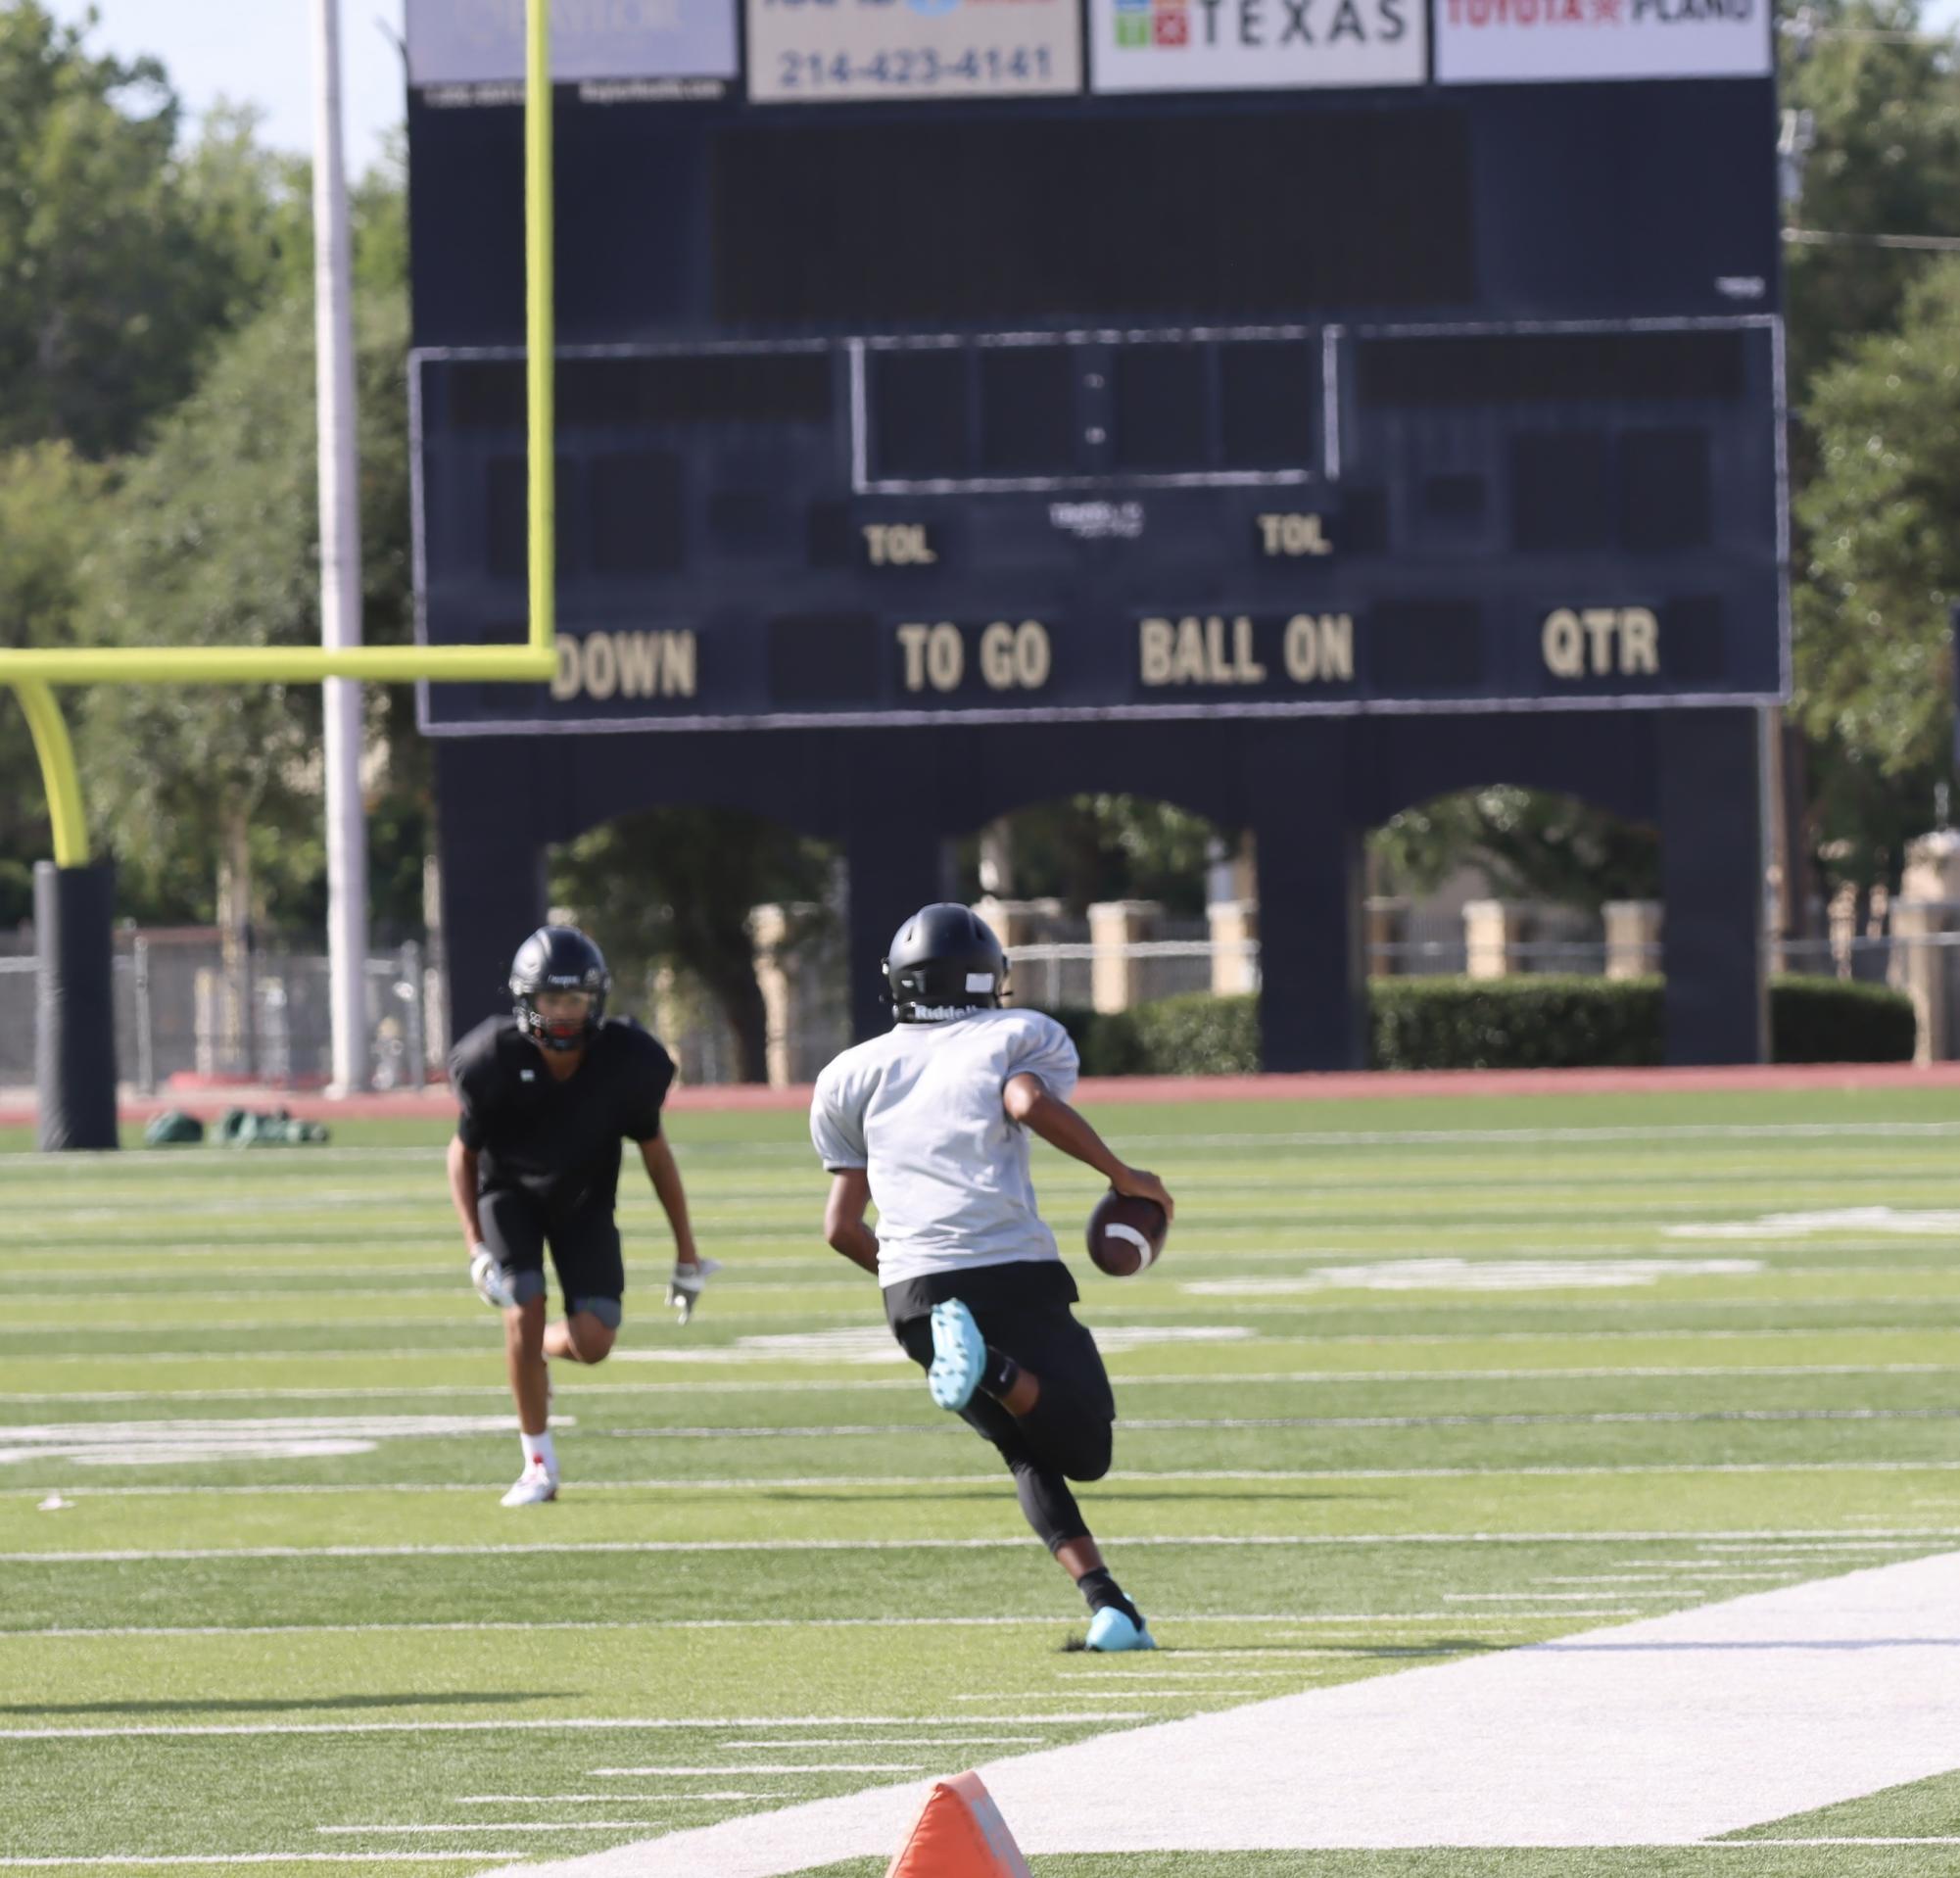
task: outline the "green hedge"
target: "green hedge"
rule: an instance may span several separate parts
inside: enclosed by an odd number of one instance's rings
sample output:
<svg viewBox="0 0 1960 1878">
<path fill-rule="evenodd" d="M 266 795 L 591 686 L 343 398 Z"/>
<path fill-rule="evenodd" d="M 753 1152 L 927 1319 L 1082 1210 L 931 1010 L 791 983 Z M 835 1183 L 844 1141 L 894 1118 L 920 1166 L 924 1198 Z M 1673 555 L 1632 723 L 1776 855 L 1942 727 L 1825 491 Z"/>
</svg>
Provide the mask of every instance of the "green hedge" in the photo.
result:
<svg viewBox="0 0 1960 1878">
<path fill-rule="evenodd" d="M 1791 975 L 1772 981 L 1771 1005 L 1774 1061 L 1781 1063 L 1911 1061 L 1915 1053 L 1917 1020 L 1909 997 L 1883 986 L 1819 977 Z"/>
<path fill-rule="evenodd" d="M 1370 1063 L 1382 1069 L 1621 1067 L 1655 1065 L 1664 1060 L 1663 985 L 1657 977 L 1624 980 L 1543 975 L 1492 981 L 1446 978 L 1376 980 L 1370 983 Z M 1258 999 L 1192 994 L 1158 1000 L 1115 1015 L 1071 1008 L 1054 1012 L 1076 1040 L 1087 1075 L 1228 1075 L 1259 1071 Z M 1819 978 L 1779 977 L 1771 985 L 1772 1059 L 1780 1063 L 1911 1060 L 1916 1024 L 1909 998 L 1883 987 Z"/>
</svg>

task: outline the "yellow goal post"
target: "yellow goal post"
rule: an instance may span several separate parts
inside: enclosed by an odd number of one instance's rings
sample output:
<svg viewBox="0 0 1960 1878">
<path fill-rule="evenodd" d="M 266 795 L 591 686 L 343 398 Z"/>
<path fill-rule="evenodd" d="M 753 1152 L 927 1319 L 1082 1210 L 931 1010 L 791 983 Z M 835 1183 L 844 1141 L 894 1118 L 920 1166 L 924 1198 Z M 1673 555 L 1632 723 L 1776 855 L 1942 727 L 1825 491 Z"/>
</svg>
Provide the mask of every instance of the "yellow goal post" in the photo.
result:
<svg viewBox="0 0 1960 1878">
<path fill-rule="evenodd" d="M 11 687 L 21 701 L 39 759 L 53 831 L 56 864 L 64 869 L 86 866 L 91 858 L 84 807 L 73 751 L 55 688 L 118 684 L 305 684 L 336 679 L 388 683 L 419 681 L 547 683 L 555 670 L 554 302 L 553 297 L 553 169 L 549 0 L 527 0 L 526 144 L 529 632 L 523 645 L 231 648 L 227 647 L 0 649 L 0 684 Z"/>
</svg>

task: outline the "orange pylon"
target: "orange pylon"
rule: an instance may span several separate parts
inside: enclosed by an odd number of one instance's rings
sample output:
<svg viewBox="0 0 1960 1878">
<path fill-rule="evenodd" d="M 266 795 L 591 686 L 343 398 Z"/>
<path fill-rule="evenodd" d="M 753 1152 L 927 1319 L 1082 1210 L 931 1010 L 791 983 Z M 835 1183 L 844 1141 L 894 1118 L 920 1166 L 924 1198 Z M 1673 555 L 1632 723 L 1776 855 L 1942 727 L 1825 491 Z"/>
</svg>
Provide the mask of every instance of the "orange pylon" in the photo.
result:
<svg viewBox="0 0 1960 1878">
<path fill-rule="evenodd" d="M 935 1783 L 907 1840 L 888 1868 L 885 1878 L 1033 1878 L 993 1799 L 976 1772 L 968 1772 Z"/>
</svg>

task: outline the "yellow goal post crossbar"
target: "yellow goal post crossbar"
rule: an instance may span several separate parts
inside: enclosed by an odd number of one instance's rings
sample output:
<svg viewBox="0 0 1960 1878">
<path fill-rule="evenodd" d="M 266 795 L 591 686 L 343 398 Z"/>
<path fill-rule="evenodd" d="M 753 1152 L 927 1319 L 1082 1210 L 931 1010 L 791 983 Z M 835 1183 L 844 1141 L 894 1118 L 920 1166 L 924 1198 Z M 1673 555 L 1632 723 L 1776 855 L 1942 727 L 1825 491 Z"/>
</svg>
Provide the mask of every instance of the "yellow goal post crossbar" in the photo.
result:
<svg viewBox="0 0 1960 1878">
<path fill-rule="evenodd" d="M 0 685 L 11 686 L 21 702 L 40 760 L 59 867 L 81 867 L 90 859 L 84 808 L 72 747 L 53 687 L 114 684 L 309 684 L 333 680 L 548 683 L 555 669 L 555 584 L 553 180 L 549 0 L 527 0 L 526 133 L 528 479 L 530 631 L 523 645 L 364 647 L 333 650 L 306 646 L 40 649 L 0 649 Z"/>
</svg>

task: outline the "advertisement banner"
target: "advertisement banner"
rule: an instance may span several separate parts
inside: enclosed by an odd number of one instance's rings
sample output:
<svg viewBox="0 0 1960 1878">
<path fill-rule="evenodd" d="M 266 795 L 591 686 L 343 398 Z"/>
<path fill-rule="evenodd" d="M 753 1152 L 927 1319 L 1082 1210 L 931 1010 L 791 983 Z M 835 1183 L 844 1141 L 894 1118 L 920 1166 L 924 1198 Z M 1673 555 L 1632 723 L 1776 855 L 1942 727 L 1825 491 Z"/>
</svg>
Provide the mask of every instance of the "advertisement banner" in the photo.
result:
<svg viewBox="0 0 1960 1878">
<path fill-rule="evenodd" d="M 736 0 L 552 0 L 552 69 L 555 81 L 578 82 L 702 77 L 733 79 L 739 72 Z M 525 0 L 406 0 L 406 26 L 410 84 L 417 87 L 522 82 L 526 67 Z"/>
<path fill-rule="evenodd" d="M 1077 0 L 747 0 L 749 98 L 758 103 L 812 103 L 845 101 L 1071 94 L 1081 89 L 1081 45 Z"/>
<path fill-rule="evenodd" d="M 1772 0 L 1436 0 L 1436 76 L 1443 83 L 1549 82 L 1668 78 L 1767 76 L 1772 71 Z"/>
<path fill-rule="evenodd" d="M 1097 92 L 1203 91 L 1416 85 L 1425 79 L 1427 0 L 1091 0 L 1091 89 Z"/>
</svg>

